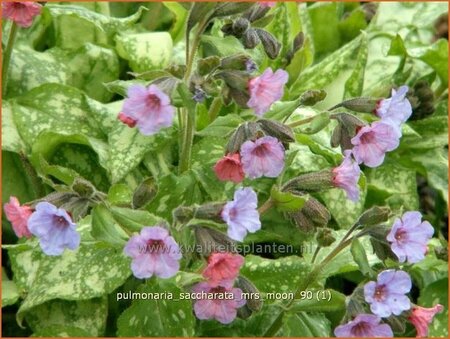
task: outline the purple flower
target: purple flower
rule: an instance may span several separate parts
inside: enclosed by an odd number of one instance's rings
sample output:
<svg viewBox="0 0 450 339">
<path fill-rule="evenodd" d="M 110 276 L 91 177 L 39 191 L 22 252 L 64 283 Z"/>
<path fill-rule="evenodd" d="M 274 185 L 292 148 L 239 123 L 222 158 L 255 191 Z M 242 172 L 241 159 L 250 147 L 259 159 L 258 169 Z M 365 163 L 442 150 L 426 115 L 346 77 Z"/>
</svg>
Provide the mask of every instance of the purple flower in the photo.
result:
<svg viewBox="0 0 450 339">
<path fill-rule="evenodd" d="M 409 274 L 400 270 L 398 271 L 391 269 L 380 273 L 377 278 L 377 282 L 372 281 L 365 284 L 364 289 L 365 300 L 370 304 L 370 308 L 373 313 L 381 317 L 389 317 L 391 314 L 400 315 L 403 311 L 411 309 L 410 301 L 405 294 L 411 290 L 412 284 Z"/>
<path fill-rule="evenodd" d="M 41 248 L 45 254 L 54 256 L 61 255 L 66 247 L 74 251 L 80 244 L 80 235 L 76 230 L 76 224 L 72 222 L 72 220 L 68 213 L 63 209 L 59 209 L 55 206 L 47 202 L 41 202 L 36 205 L 35 212 L 28 218 L 28 228 L 31 233 L 39 238 Z"/>
<path fill-rule="evenodd" d="M 223 324 L 229 324 L 237 317 L 237 309 L 245 305 L 246 300 L 242 298 L 242 290 L 238 288 L 227 288 L 220 286 L 214 287 L 204 281 L 195 285 L 192 290 L 195 294 L 194 312 L 197 318 L 202 320 L 215 319 Z"/>
<path fill-rule="evenodd" d="M 252 73 L 258 69 L 257 65 L 256 64 L 252 59 L 248 59 L 245 63 L 246 69 L 247 72 Z"/>
<path fill-rule="evenodd" d="M 355 202 L 359 200 L 359 188 L 358 183 L 360 176 L 360 169 L 358 164 L 352 160 L 351 156 L 352 152 L 349 150 L 344 151 L 344 159 L 341 165 L 337 167 L 332 170 L 333 174 L 333 182 L 334 186 L 339 187 L 345 190 L 348 198 L 349 199 Z"/>
<path fill-rule="evenodd" d="M 156 133 L 162 128 L 171 126 L 173 122 L 175 112 L 175 108 L 171 105 L 169 96 L 167 95 L 155 85 L 151 85 L 147 88 L 142 85 L 134 85 L 129 87 L 127 95 L 129 97 L 125 99 L 122 111 L 123 115 L 123 118 L 129 118 L 133 121 L 136 121 L 137 127 L 142 134 L 147 135 L 152 135 Z"/>
<path fill-rule="evenodd" d="M 144 227 L 141 231 L 139 235 L 132 236 L 124 248 L 124 253 L 133 259 L 131 266 L 134 276 L 138 278 L 149 278 L 155 275 L 162 278 L 169 278 L 175 275 L 179 269 L 179 261 L 182 257 L 180 249 L 178 245 L 166 229 L 158 226 L 152 227 Z"/>
<path fill-rule="evenodd" d="M 388 324 L 380 324 L 381 318 L 377 316 L 370 314 L 359 314 L 351 321 L 344 325 L 340 325 L 335 329 L 334 333 L 336 337 L 393 337 L 393 333 L 392 330 Z"/>
<path fill-rule="evenodd" d="M 248 84 L 250 97 L 249 101 L 247 102 L 247 106 L 255 110 L 256 115 L 261 116 L 270 109 L 270 106 L 276 101 L 282 98 L 284 91 L 284 86 L 288 80 L 288 73 L 281 69 L 278 70 L 274 73 L 271 68 L 267 68 L 261 76 L 250 79 Z"/>
<path fill-rule="evenodd" d="M 394 150 L 398 147 L 400 137 L 399 130 L 388 124 L 381 122 L 376 122 L 371 125 L 362 127 L 358 132 L 356 136 L 351 139 L 351 143 L 354 145 L 352 152 L 357 162 L 362 163 L 370 167 L 376 167 L 382 164 L 386 152 Z"/>
<path fill-rule="evenodd" d="M 395 127 L 399 127 L 403 123 L 411 116 L 412 112 L 412 107 L 409 101 L 406 97 L 408 90 L 408 86 L 401 86 L 398 90 L 392 89 L 392 93 L 391 98 L 385 99 L 380 100 L 377 105 L 375 112 L 376 115 L 381 118 L 382 121 L 391 125 Z"/>
<path fill-rule="evenodd" d="M 257 196 L 253 189 L 249 187 L 245 188 L 241 188 L 235 191 L 234 196 L 234 200 L 226 203 L 221 213 L 222 219 L 227 223 L 228 227 L 227 235 L 234 240 L 242 241 L 248 232 L 253 233 L 261 228 L 261 223 L 259 219 L 259 214 L 257 208 Z"/>
<path fill-rule="evenodd" d="M 284 148 L 281 142 L 275 138 L 270 136 L 266 136 L 253 141 L 249 140 L 243 143 L 240 151 L 243 168 L 244 171 L 249 178 L 256 178 L 264 176 L 269 177 L 277 177 L 282 172 L 284 165 Z"/>
<path fill-rule="evenodd" d="M 424 259 L 427 249 L 428 240 L 433 236 L 434 230 L 432 226 L 429 222 L 425 221 L 422 222 L 422 216 L 420 212 L 414 211 L 404 213 L 402 217 L 395 220 L 391 230 L 387 236 L 387 240 L 391 243 L 391 248 L 398 258 L 400 262 L 416 263 Z"/>
</svg>

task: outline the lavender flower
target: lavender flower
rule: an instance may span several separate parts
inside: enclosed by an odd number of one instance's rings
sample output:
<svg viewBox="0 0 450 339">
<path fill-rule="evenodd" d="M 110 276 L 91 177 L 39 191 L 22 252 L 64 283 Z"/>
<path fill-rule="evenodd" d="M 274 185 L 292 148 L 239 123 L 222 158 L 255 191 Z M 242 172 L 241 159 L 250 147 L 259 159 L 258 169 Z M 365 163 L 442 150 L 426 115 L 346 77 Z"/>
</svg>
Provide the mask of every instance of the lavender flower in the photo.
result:
<svg viewBox="0 0 450 339">
<path fill-rule="evenodd" d="M 270 136 L 266 136 L 253 141 L 249 140 L 242 144 L 240 153 L 241 153 L 243 169 L 246 175 L 250 178 L 257 178 L 262 176 L 271 177 L 277 177 L 282 172 L 284 165 L 284 148 L 281 142 L 275 138 Z"/>
<path fill-rule="evenodd" d="M 333 182 L 334 186 L 344 189 L 349 199 L 355 202 L 359 200 L 359 188 L 358 183 L 360 176 L 360 169 L 357 163 L 352 160 L 351 155 L 351 151 L 347 150 L 344 153 L 344 159 L 341 165 L 337 167 L 332 170 L 333 174 Z"/>
<path fill-rule="evenodd" d="M 388 324 L 380 324 L 381 318 L 377 316 L 369 314 L 359 314 L 351 321 L 344 325 L 340 325 L 335 329 L 334 333 L 336 337 L 393 337 L 393 333 L 392 330 Z"/>
<path fill-rule="evenodd" d="M 271 68 L 267 68 L 260 76 L 250 79 L 248 84 L 250 97 L 249 101 L 247 102 L 247 106 L 255 110 L 256 115 L 261 116 L 270 109 L 270 106 L 276 101 L 282 98 L 284 91 L 284 86 L 288 80 L 288 73 L 281 69 L 278 70 L 274 73 Z"/>
<path fill-rule="evenodd" d="M 142 134 L 147 135 L 152 135 L 156 133 L 162 128 L 171 126 L 173 122 L 175 112 L 175 108 L 170 103 L 170 98 L 161 90 L 155 85 L 151 85 L 147 88 L 142 85 L 132 85 L 128 90 L 128 97 L 124 102 L 121 118 L 121 122 L 128 118 L 132 121 L 135 121 L 137 127 Z"/>
<path fill-rule="evenodd" d="M 398 128 L 411 116 L 412 112 L 412 107 L 409 101 L 406 97 L 408 90 L 408 86 L 401 86 L 398 90 L 392 89 L 392 93 L 391 98 L 383 99 L 379 101 L 376 108 L 375 113 L 383 122 L 391 125 Z"/>
<path fill-rule="evenodd" d="M 370 308 L 373 313 L 381 317 L 389 317 L 391 314 L 400 315 L 403 311 L 411 309 L 410 301 L 405 294 L 411 290 L 412 284 L 409 274 L 400 270 L 398 271 L 391 269 L 382 272 L 378 275 L 377 282 L 372 281 L 365 284 L 364 289 L 365 300 L 370 304 Z"/>
<path fill-rule="evenodd" d="M 61 255 L 64 251 L 65 247 L 74 251 L 80 244 L 80 235 L 76 230 L 76 224 L 72 222 L 72 220 L 68 213 L 63 209 L 59 209 L 55 206 L 47 202 L 41 202 L 36 205 L 35 212 L 28 218 L 28 228 L 31 233 L 39 238 L 41 248 L 45 254 L 53 256 Z"/>
<path fill-rule="evenodd" d="M 363 163 L 370 167 L 377 167 L 383 163 L 386 152 L 391 151 L 397 148 L 399 144 L 400 135 L 398 130 L 390 125 L 382 122 L 376 122 L 371 125 L 362 127 L 358 132 L 356 136 L 351 139 L 351 142 L 354 146 L 352 151 L 355 158 L 358 163 Z"/>
<path fill-rule="evenodd" d="M 251 188 L 247 187 L 248 188 L 241 188 L 235 191 L 234 200 L 226 203 L 221 213 L 221 217 L 228 224 L 228 231 L 227 233 L 230 238 L 235 240 L 242 241 L 248 232 L 253 233 L 261 228 L 261 223 L 259 219 L 259 214 L 257 210 L 257 195 Z"/>
<path fill-rule="evenodd" d="M 132 236 L 124 248 L 124 253 L 133 259 L 131 266 L 134 276 L 141 279 L 145 278 L 149 278 L 155 275 L 162 278 L 169 278 L 175 275 L 179 269 L 179 261 L 182 256 L 178 245 L 166 229 L 158 226 L 152 227 L 144 227 L 141 231 L 139 235 Z"/>
<path fill-rule="evenodd" d="M 422 222 L 422 216 L 420 212 L 414 211 L 404 213 L 402 217 L 395 220 L 391 230 L 387 236 L 387 240 L 391 243 L 391 248 L 398 258 L 400 262 L 416 263 L 424 259 L 427 249 L 427 244 L 429 240 L 433 236 L 434 230 L 432 226 L 429 222 L 425 221 Z"/>
</svg>

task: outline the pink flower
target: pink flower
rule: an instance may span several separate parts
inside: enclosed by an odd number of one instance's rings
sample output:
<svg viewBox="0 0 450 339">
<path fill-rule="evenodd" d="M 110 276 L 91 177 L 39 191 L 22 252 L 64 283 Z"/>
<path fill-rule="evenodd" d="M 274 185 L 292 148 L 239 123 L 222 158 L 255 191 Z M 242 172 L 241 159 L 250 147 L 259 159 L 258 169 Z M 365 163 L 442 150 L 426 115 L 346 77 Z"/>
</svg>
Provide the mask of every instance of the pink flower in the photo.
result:
<svg viewBox="0 0 450 339">
<path fill-rule="evenodd" d="M 332 170 L 333 174 L 333 182 L 334 186 L 339 187 L 345 190 L 347 195 L 347 198 L 355 202 L 359 200 L 359 188 L 358 183 L 360 176 L 360 169 L 358 164 L 352 160 L 351 155 L 352 154 L 350 150 L 346 150 L 344 153 L 344 159 L 341 165 L 337 167 Z"/>
<path fill-rule="evenodd" d="M 2 16 L 13 21 L 18 25 L 22 27 L 27 27 L 31 26 L 34 17 L 40 14 L 42 6 L 36 2 L 6 2 L 6 1 L 2 3 Z"/>
<path fill-rule="evenodd" d="M 434 316 L 438 313 L 442 312 L 444 308 L 442 305 L 438 304 L 431 308 L 426 308 L 418 306 L 413 307 L 412 311 L 408 318 L 409 321 L 415 326 L 417 333 L 416 337 L 428 337 L 428 327 L 432 321 Z"/>
<path fill-rule="evenodd" d="M 401 86 L 398 90 L 392 89 L 392 93 L 391 98 L 385 99 L 380 100 L 377 105 L 375 112 L 376 115 L 381 118 L 382 121 L 395 127 L 400 128 L 401 124 L 405 122 L 411 116 L 412 112 L 412 107 L 409 101 L 406 97 L 408 90 L 408 86 Z"/>
<path fill-rule="evenodd" d="M 210 255 L 208 259 L 208 264 L 203 272 L 203 276 L 208 280 L 209 284 L 213 287 L 222 286 L 222 287 L 231 288 L 233 285 L 234 281 L 238 275 L 240 269 L 244 262 L 244 258 L 240 255 L 227 252 L 215 252 Z"/>
<path fill-rule="evenodd" d="M 235 183 L 241 182 L 244 178 L 244 173 L 241 162 L 241 158 L 238 152 L 233 154 L 229 154 L 218 160 L 214 167 L 214 170 L 219 180 L 224 181 L 231 181 Z"/>
<path fill-rule="evenodd" d="M 422 221 L 422 216 L 420 212 L 414 211 L 410 211 L 405 213 L 404 213 L 402 217 L 395 220 L 391 230 L 387 236 L 387 240 L 391 243 L 391 248 L 401 263 L 408 261 L 408 263 L 417 263 L 424 259 L 427 249 L 427 243 L 433 237 L 434 229 L 428 221 Z"/>
<path fill-rule="evenodd" d="M 274 8 L 272 7 L 276 6 L 277 1 L 276 3 L 276 1 L 270 2 L 272 1 L 260 1 L 258 2 L 261 7 L 267 7 Z"/>
<path fill-rule="evenodd" d="M 282 98 L 284 91 L 284 86 L 288 80 L 288 73 L 281 69 L 277 70 L 274 74 L 271 68 L 267 68 L 261 76 L 250 79 L 248 84 L 250 96 L 247 106 L 255 110 L 256 115 L 261 116 L 270 109 L 270 106 L 276 101 Z"/>
<path fill-rule="evenodd" d="M 242 290 L 238 288 L 227 288 L 222 286 L 214 287 L 204 281 L 195 285 L 192 290 L 195 294 L 194 312 L 197 318 L 202 320 L 215 319 L 223 324 L 229 324 L 237 317 L 237 309 L 245 305 L 246 301 L 242 297 Z"/>
<path fill-rule="evenodd" d="M 32 235 L 28 228 L 27 223 L 29 218 L 33 212 L 29 206 L 21 206 L 17 198 L 11 195 L 9 203 L 6 203 L 4 206 L 6 217 L 11 223 L 13 229 L 18 238 L 25 237 L 30 238 Z"/>
<path fill-rule="evenodd" d="M 152 135 L 158 132 L 161 128 L 168 127 L 172 125 L 175 113 L 175 108 L 171 105 L 169 96 L 167 95 L 155 85 L 151 85 L 147 88 L 141 85 L 132 85 L 128 90 L 128 98 L 125 99 L 122 111 L 123 112 L 122 119 L 129 121 L 135 121 L 137 127 L 143 135 Z"/>
<path fill-rule="evenodd" d="M 275 138 L 270 136 L 266 136 L 253 141 L 249 140 L 242 144 L 241 151 L 243 169 L 249 178 L 256 178 L 264 176 L 269 177 L 277 177 L 282 172 L 284 165 L 284 148 L 281 142 Z"/>
<path fill-rule="evenodd" d="M 123 123 L 127 125 L 131 128 L 133 128 L 136 124 L 136 120 L 133 119 L 127 116 L 122 112 L 120 112 L 117 118 Z"/>
<path fill-rule="evenodd" d="M 357 162 L 362 163 L 370 167 L 377 167 L 383 163 L 386 152 L 394 150 L 398 147 L 400 138 L 399 131 L 394 127 L 388 124 L 381 122 L 376 122 L 371 125 L 362 127 L 355 136 L 351 140 L 351 142 L 354 146 L 352 152 Z"/>
<path fill-rule="evenodd" d="M 227 234 L 232 240 L 243 241 L 243 240 L 248 232 L 253 233 L 257 231 L 261 228 L 261 223 L 259 217 L 259 213 L 257 209 L 257 196 L 253 189 L 249 187 L 237 189 L 234 194 L 234 200 L 227 202 L 223 208 L 221 214 L 222 219 L 227 223 L 228 227 Z"/>
<path fill-rule="evenodd" d="M 152 227 L 143 227 L 139 235 L 132 236 L 124 248 L 124 253 L 133 259 L 131 266 L 134 276 L 138 278 L 149 278 L 155 275 L 162 278 L 169 278 L 175 275 L 179 269 L 179 261 L 182 257 L 180 249 L 178 245 L 166 229 L 158 226 Z"/>
</svg>

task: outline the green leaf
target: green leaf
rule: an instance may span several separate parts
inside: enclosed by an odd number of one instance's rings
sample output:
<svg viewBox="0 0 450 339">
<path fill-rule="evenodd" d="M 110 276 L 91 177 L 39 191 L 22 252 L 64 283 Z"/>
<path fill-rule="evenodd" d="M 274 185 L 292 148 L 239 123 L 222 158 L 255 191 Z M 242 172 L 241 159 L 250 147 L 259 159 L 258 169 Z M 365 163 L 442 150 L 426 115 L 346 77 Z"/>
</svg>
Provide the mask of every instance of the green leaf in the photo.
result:
<svg viewBox="0 0 450 339">
<path fill-rule="evenodd" d="M 200 131 L 196 132 L 196 135 L 203 136 L 208 136 L 212 137 L 223 136 L 224 138 L 228 137 L 231 132 L 236 128 L 244 121 L 241 117 L 236 114 L 229 114 L 225 116 L 220 116 L 216 119 L 210 124 Z"/>
<path fill-rule="evenodd" d="M 3 100 L 2 103 L 2 150 L 18 153 L 28 153 L 26 144 L 23 141 L 19 133 L 13 117 L 12 106 L 10 102 Z"/>
<path fill-rule="evenodd" d="M 140 336 L 145 337 L 159 337 L 163 336 L 186 337 L 194 337 L 195 318 L 192 311 L 192 305 L 190 300 L 180 298 L 181 290 L 170 280 L 153 279 L 138 288 L 137 293 L 146 294 L 154 293 L 156 295 L 165 293 L 166 297 L 134 300 L 131 306 L 122 313 L 118 319 L 117 324 L 118 329 L 117 334 L 120 337 Z M 170 299 L 170 293 L 173 299 Z"/>
<path fill-rule="evenodd" d="M 129 261 L 122 253 L 121 248 L 116 248 L 100 243 L 83 244 L 75 251 L 67 250 L 60 256 L 54 257 L 43 254 L 40 248 L 36 247 L 24 250 L 20 248 L 9 248 L 8 253 L 11 261 L 14 279 L 20 291 L 26 295 L 17 315 L 20 324 L 22 321 L 24 314 L 36 306 L 53 299 L 84 300 L 102 296 L 111 292 L 123 284 L 130 274 Z"/>
<path fill-rule="evenodd" d="M 368 56 L 368 41 L 367 34 L 363 31 L 361 38 L 361 42 L 356 59 L 356 63 L 354 68 L 350 76 L 345 83 L 344 99 L 355 97 L 360 97 L 362 94 L 364 82 L 364 78 Z"/>
<path fill-rule="evenodd" d="M 339 292 L 331 289 L 321 290 L 309 289 L 304 291 L 303 298 L 297 299 L 292 305 L 289 309 L 289 312 L 295 313 L 298 312 L 331 312 L 340 311 L 345 309 L 345 304 L 346 296 Z M 309 298 L 311 294 L 312 298 Z"/>
<path fill-rule="evenodd" d="M 264 118 L 269 119 L 273 119 L 279 121 L 280 121 L 290 116 L 299 106 L 301 102 L 300 98 L 295 99 L 297 100 L 289 101 L 277 102 L 272 105 L 270 109 L 266 114 L 265 112 Z"/>
<path fill-rule="evenodd" d="M 418 196 L 417 191 L 416 174 L 414 170 L 409 169 L 393 164 L 385 164 L 377 168 L 371 169 L 366 172 L 369 187 L 374 187 L 378 190 L 384 191 L 389 196 L 386 200 L 386 203 L 393 209 L 401 208 L 402 206 L 406 210 L 417 210 L 419 206 Z"/>
<path fill-rule="evenodd" d="M 58 327 L 63 328 L 73 328 L 86 333 L 85 336 L 94 337 L 102 336 L 104 332 L 106 324 L 106 320 L 108 313 L 107 300 L 104 296 L 103 298 L 96 298 L 88 300 L 69 301 L 63 300 L 53 300 L 37 306 L 26 313 L 25 318 L 27 323 L 34 333 L 41 333 L 45 332 L 49 329 Z"/>
<path fill-rule="evenodd" d="M 434 317 L 433 321 L 429 327 L 429 337 L 448 337 L 448 278 L 437 281 L 429 285 L 422 290 L 419 297 L 418 302 L 418 306 L 428 307 L 432 307 L 436 305 L 436 304 L 440 304 L 444 306 L 444 311 Z"/>
<path fill-rule="evenodd" d="M 172 37 L 166 32 L 150 32 L 146 33 L 143 33 L 120 35 L 116 37 L 116 49 L 118 54 L 129 62 L 131 69 L 135 72 L 143 72 L 158 69 L 163 69 L 169 66 L 171 61 L 173 44 L 172 46 Z"/>
<path fill-rule="evenodd" d="M 339 31 L 342 39 L 345 42 L 349 41 L 357 37 L 360 33 L 360 31 L 366 29 L 367 24 L 364 11 L 361 8 L 357 8 L 351 12 L 346 18 L 341 20 L 338 24 Z"/>
<path fill-rule="evenodd" d="M 111 244 L 124 245 L 129 237 L 127 233 L 116 223 L 111 213 L 105 205 L 97 205 L 92 211 L 92 229 L 91 233 L 94 239 L 107 242 Z"/>
<path fill-rule="evenodd" d="M 115 34 L 122 32 L 131 27 L 138 21 L 144 8 L 140 7 L 136 13 L 126 18 L 116 18 L 97 13 L 77 5 L 67 5 L 47 4 L 45 7 L 49 10 L 53 19 L 53 28 L 57 46 L 66 49 L 77 49 L 81 47 L 86 43 L 94 43 L 100 45 L 106 45 L 111 42 Z"/>
<path fill-rule="evenodd" d="M 3 275 L 2 280 L 1 289 L 2 287 L 2 308 L 11 305 L 15 304 L 19 299 L 20 296 L 16 285 L 13 281 L 9 280 L 6 275 Z"/>
<path fill-rule="evenodd" d="M 295 256 L 286 257 L 274 260 L 252 255 L 246 255 L 245 265 L 242 268 L 240 273 L 249 279 L 258 289 L 261 293 L 287 293 L 294 292 L 299 284 L 304 280 L 311 269 L 310 265 L 302 258 Z"/>
<path fill-rule="evenodd" d="M 354 260 L 357 263 L 360 270 L 362 274 L 366 276 L 373 277 L 374 273 L 368 261 L 365 249 L 357 238 L 356 238 L 352 240 L 351 249 L 351 253 Z"/>
<path fill-rule="evenodd" d="M 308 196 L 302 196 L 296 195 L 290 192 L 283 192 L 278 190 L 276 186 L 273 186 L 271 190 L 271 199 L 276 207 L 280 212 L 291 212 L 300 210 L 308 199 Z"/>
<path fill-rule="evenodd" d="M 77 328 L 79 327 L 69 326 L 53 325 L 48 327 L 44 328 L 37 332 L 33 333 L 33 337 L 88 337 L 91 335 L 83 329 Z"/>
<path fill-rule="evenodd" d="M 331 337 L 331 325 L 329 320 L 322 314 L 312 314 L 304 312 L 294 313 L 296 314 L 289 313 L 284 317 L 281 332 L 277 332 L 277 336 L 290 337 Z"/>
<path fill-rule="evenodd" d="M 117 222 L 125 228 L 130 231 L 140 231 L 143 227 L 148 226 L 154 226 L 161 223 L 164 220 L 146 211 L 140 210 L 133 210 L 133 209 L 117 207 L 113 206 L 111 209 L 111 213 L 116 222 Z"/>
<path fill-rule="evenodd" d="M 391 41 L 391 44 L 388 52 L 387 55 L 391 55 L 400 56 L 404 59 L 408 54 L 402 38 L 398 33 Z"/>
<path fill-rule="evenodd" d="M 419 58 L 435 70 L 441 81 L 443 86 L 447 86 L 448 82 L 448 41 L 444 39 L 440 39 L 424 52 Z"/>
<path fill-rule="evenodd" d="M 133 193 L 129 186 L 125 184 L 116 184 L 111 186 L 108 192 L 108 200 L 111 204 L 115 205 L 124 206 L 129 206 L 131 205 L 132 195 Z"/>
<path fill-rule="evenodd" d="M 173 13 L 175 17 L 174 22 L 170 31 L 171 37 L 175 43 L 183 39 L 185 32 L 185 23 L 187 18 L 188 12 L 181 4 L 174 2 L 163 2 L 163 5 L 169 9 Z"/>
</svg>

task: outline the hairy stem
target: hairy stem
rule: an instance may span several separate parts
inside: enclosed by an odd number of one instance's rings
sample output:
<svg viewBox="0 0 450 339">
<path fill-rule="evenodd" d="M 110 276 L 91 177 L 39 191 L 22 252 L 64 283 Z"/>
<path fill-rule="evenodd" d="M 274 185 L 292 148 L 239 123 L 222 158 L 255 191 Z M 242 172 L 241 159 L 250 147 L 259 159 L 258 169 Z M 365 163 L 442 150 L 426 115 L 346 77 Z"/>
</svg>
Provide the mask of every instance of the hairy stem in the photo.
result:
<svg viewBox="0 0 450 339">
<path fill-rule="evenodd" d="M 14 42 L 16 37 L 18 28 L 17 24 L 13 21 L 11 26 L 8 40 L 7 45 L 5 49 L 3 57 L 2 74 L 2 94 L 3 98 L 4 98 L 6 94 L 7 84 L 8 73 Z"/>
<path fill-rule="evenodd" d="M 258 209 L 259 214 L 261 215 L 263 214 L 273 206 L 273 200 L 270 198 L 262 204 Z"/>
<path fill-rule="evenodd" d="M 307 118 L 293 122 L 287 125 L 288 126 L 292 128 L 294 128 L 298 126 L 306 124 L 312 121 L 315 117 L 316 116 L 312 116 L 312 117 Z"/>
</svg>

